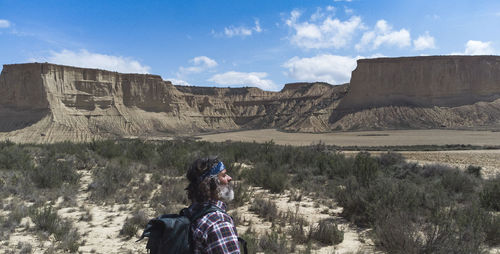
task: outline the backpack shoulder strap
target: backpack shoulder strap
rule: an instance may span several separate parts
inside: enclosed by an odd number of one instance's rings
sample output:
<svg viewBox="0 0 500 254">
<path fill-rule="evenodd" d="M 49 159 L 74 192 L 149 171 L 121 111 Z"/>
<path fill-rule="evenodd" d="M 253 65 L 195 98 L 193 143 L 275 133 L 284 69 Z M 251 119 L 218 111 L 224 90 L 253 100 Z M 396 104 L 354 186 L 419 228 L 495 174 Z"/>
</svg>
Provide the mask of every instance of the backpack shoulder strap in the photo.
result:
<svg viewBox="0 0 500 254">
<path fill-rule="evenodd" d="M 180 212 L 189 218 L 192 224 L 193 223 L 194 223 L 199 219 L 206 215 L 206 214 L 218 211 L 226 214 L 226 212 L 220 208 L 212 204 L 211 204 L 209 205 L 208 205 L 191 214 L 186 210 L 184 210 L 184 209 Z"/>
</svg>

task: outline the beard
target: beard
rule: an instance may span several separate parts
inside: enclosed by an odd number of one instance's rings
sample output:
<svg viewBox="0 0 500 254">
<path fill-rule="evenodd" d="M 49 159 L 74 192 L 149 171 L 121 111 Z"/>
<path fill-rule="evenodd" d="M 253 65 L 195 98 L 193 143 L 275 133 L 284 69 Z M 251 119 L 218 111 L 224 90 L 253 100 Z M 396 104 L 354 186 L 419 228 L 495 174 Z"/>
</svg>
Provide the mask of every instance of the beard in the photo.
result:
<svg viewBox="0 0 500 254">
<path fill-rule="evenodd" d="M 234 192 L 233 188 L 231 184 L 227 184 L 220 186 L 219 196 L 222 201 L 229 202 L 233 200 L 234 198 Z"/>
</svg>

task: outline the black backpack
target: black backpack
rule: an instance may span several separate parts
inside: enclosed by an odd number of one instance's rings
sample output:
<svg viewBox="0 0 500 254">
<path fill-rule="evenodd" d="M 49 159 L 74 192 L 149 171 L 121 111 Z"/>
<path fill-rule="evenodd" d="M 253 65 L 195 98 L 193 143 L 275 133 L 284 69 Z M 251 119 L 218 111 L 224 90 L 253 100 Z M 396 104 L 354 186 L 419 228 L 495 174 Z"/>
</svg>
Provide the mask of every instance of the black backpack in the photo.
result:
<svg viewBox="0 0 500 254">
<path fill-rule="evenodd" d="M 166 214 L 149 221 L 141 237 L 138 241 L 142 240 L 143 238 L 148 237 L 148 241 L 146 247 L 151 254 L 172 254 L 176 253 L 181 254 L 186 254 L 193 253 L 194 246 L 191 242 L 191 224 L 208 213 L 219 211 L 224 213 L 226 212 L 214 205 L 204 206 L 201 210 L 190 215 L 187 208 L 182 209 L 179 214 Z M 246 242 L 238 236 L 238 240 L 243 244 L 244 252 L 246 254 L 247 250 Z"/>
</svg>

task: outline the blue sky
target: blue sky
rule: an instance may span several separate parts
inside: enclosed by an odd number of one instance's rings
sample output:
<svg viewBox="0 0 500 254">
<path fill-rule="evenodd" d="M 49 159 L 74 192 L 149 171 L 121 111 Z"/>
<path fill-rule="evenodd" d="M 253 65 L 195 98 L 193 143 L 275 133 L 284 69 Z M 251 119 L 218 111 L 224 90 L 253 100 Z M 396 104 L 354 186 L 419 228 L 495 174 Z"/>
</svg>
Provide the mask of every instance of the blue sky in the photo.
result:
<svg viewBox="0 0 500 254">
<path fill-rule="evenodd" d="M 497 54 L 500 50 L 500 0 L 413 1 L 378 0 L 263 0 L 241 1 L 237 0 L 169 1 L 70 1 L 54 0 L 38 1 L 0 0 L 0 64 L 22 63 L 35 61 L 104 69 L 122 72 L 158 74 L 175 84 L 229 87 L 256 86 L 266 90 L 280 90 L 285 83 L 304 81 L 321 81 L 337 84 L 348 82 L 359 58 L 462 54 L 470 55 Z"/>
</svg>

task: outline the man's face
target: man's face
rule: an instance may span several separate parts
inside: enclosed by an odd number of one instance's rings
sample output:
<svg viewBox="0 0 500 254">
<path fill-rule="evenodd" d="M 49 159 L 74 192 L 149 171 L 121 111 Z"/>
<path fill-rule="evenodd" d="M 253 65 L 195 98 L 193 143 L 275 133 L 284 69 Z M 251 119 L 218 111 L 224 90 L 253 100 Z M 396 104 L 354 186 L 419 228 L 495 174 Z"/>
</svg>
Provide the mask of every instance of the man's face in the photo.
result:
<svg viewBox="0 0 500 254">
<path fill-rule="evenodd" d="M 226 174 L 226 170 L 225 169 L 219 173 L 218 176 L 218 182 L 220 186 L 219 197 L 224 201 L 228 202 L 233 200 L 234 198 L 234 191 L 232 186 L 229 182 L 233 179 L 228 175 Z"/>
<path fill-rule="evenodd" d="M 219 173 L 218 176 L 219 181 L 221 185 L 225 185 L 229 184 L 229 182 L 233 179 L 227 174 L 227 170 L 225 169 Z"/>
</svg>

